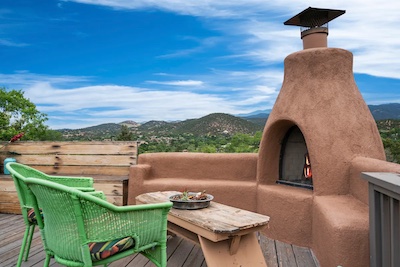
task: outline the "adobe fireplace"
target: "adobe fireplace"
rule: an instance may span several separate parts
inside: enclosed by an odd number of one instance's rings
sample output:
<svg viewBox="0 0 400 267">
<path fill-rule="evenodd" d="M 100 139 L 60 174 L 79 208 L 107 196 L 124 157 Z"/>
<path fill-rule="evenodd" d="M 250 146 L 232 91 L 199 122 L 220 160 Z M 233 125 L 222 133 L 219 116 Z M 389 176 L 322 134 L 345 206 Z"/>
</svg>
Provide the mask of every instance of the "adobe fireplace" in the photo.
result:
<svg viewBox="0 0 400 267">
<path fill-rule="evenodd" d="M 277 183 L 284 184 L 306 188 L 311 189 L 313 188 L 312 180 L 312 176 L 311 165 L 306 143 L 303 135 L 300 130 L 297 126 L 292 126 L 287 132 L 284 138 L 281 146 L 279 168 L 279 178 Z"/>
<path fill-rule="evenodd" d="M 310 156 L 305 139 L 301 130 L 296 124 L 287 126 L 286 132 L 282 138 L 280 150 L 279 163 L 279 176 L 276 183 L 311 189 L 313 189 L 313 182 Z M 317 48 L 327 48 L 328 22 L 344 14 L 345 10 L 322 9 L 309 7 L 303 11 L 283 23 L 286 25 L 300 26 L 301 32 L 301 38 L 303 41 L 303 47 L 305 50 Z M 314 70 L 313 68 L 308 82 L 314 80 L 318 75 L 312 73 L 319 71 L 316 63 Z M 311 88 L 307 90 L 316 90 Z M 290 76 L 285 74 L 285 77 Z M 317 91 L 314 95 L 317 96 Z M 299 88 L 295 90 L 301 90 Z"/>
<path fill-rule="evenodd" d="M 368 242 L 368 187 L 359 177 L 361 171 L 390 169 L 386 162 L 382 142 L 375 122 L 354 80 L 352 53 L 344 49 L 327 47 L 327 22 L 345 13 L 343 10 L 319 9 L 309 7 L 284 24 L 301 26 L 301 36 L 304 49 L 288 55 L 284 61 L 284 79 L 278 96 L 266 123 L 259 149 L 257 167 L 257 212 L 270 215 L 272 219 L 266 232 L 268 237 L 303 246 L 311 246 L 322 266 L 354 266 L 361 267 L 369 265 Z"/>
</svg>

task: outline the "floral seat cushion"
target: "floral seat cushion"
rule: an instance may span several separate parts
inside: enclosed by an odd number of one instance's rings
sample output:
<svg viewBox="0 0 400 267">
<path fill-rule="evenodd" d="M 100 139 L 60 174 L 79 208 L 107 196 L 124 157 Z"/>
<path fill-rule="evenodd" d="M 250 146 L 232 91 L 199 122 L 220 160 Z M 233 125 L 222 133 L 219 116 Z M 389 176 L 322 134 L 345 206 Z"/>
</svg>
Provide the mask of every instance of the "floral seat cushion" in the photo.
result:
<svg viewBox="0 0 400 267">
<path fill-rule="evenodd" d="M 33 208 L 32 207 L 29 211 L 28 209 L 27 217 L 28 215 L 28 220 L 30 223 L 37 224 L 36 214 Z M 40 211 L 40 214 L 43 219 L 43 214 L 41 209 Z"/>
<path fill-rule="evenodd" d="M 90 251 L 92 260 L 95 261 L 102 260 L 115 254 L 119 252 L 123 251 L 132 247 L 135 245 L 135 240 L 131 237 L 127 237 L 123 238 L 110 241 L 102 242 L 93 242 L 88 244 L 89 246 Z"/>
</svg>

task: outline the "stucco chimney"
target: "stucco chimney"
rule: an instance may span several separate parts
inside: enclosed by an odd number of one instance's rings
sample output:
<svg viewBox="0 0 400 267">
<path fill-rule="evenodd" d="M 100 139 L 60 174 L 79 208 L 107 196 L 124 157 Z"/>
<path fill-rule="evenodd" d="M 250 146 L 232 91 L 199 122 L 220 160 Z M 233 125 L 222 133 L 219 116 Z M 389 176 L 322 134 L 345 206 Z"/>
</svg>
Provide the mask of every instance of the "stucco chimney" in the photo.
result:
<svg viewBox="0 0 400 267">
<path fill-rule="evenodd" d="M 303 41 L 303 49 L 322 47 L 327 47 L 328 26 L 328 22 L 336 18 L 345 13 L 345 10 L 324 9 L 316 8 L 309 7 L 285 22 L 284 21 L 284 25 L 289 25 L 300 26 L 301 32 L 301 38 Z"/>
</svg>

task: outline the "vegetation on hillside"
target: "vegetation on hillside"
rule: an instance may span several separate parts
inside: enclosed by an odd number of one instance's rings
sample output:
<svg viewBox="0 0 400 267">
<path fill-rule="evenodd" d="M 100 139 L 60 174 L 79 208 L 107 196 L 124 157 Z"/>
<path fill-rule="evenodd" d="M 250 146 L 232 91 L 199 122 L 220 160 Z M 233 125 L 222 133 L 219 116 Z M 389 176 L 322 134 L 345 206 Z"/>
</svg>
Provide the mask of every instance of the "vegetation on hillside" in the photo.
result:
<svg viewBox="0 0 400 267">
<path fill-rule="evenodd" d="M 131 124 L 127 122 L 119 124 L 104 124 L 94 127 L 77 130 L 64 130 L 63 132 L 68 140 L 137 140 L 140 142 L 139 153 L 160 152 L 179 152 L 183 151 L 194 152 L 223 153 L 221 152 L 257 152 L 265 123 L 254 123 L 244 119 L 225 114 L 215 113 L 202 118 L 178 122 L 150 121 L 141 125 L 131 122 Z M 377 124 L 384 145 L 387 158 L 388 161 L 400 163 L 400 142 L 399 138 L 400 130 L 400 120 L 379 120 Z"/>
<path fill-rule="evenodd" d="M 140 139 L 139 153 L 162 152 L 180 152 L 184 151 L 191 152 L 218 153 L 235 153 L 258 152 L 260 142 L 262 134 L 261 131 L 254 134 L 245 134 L 239 133 L 232 135 L 211 135 L 195 136 L 192 134 L 185 134 L 171 135 L 167 137 L 147 137 L 141 140 Z"/>
<path fill-rule="evenodd" d="M 393 162 L 400 163 L 400 120 L 381 120 L 376 122 L 382 139 L 385 149 L 387 160 Z"/>
<path fill-rule="evenodd" d="M 169 133 L 158 137 L 142 135 L 140 140 L 141 144 L 139 150 L 140 153 L 156 152 L 177 152 L 181 151 L 214 153 L 219 152 L 258 152 L 260 142 L 262 135 L 262 131 L 256 131 L 258 132 L 248 134 L 239 132 L 232 135 L 224 134 L 211 135 L 209 134 L 197 136 L 192 134 L 173 134 Z M 400 163 L 400 120 L 384 120 L 376 122 L 385 148 L 387 160 L 396 163 Z"/>
</svg>

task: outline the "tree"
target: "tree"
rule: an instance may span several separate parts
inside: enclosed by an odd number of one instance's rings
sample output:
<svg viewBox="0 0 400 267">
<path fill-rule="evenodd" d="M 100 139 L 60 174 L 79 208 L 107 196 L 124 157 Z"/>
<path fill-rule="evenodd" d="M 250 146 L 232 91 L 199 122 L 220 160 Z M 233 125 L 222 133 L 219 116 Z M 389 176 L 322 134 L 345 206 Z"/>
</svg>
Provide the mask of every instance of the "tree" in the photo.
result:
<svg viewBox="0 0 400 267">
<path fill-rule="evenodd" d="M 28 99 L 24 97 L 24 93 L 20 90 L 7 90 L 3 87 L 0 87 L 0 140 L 10 140 L 11 137 L 21 132 L 25 132 L 24 139 L 31 140 L 43 140 L 43 136 L 47 135 L 48 128 L 44 123 L 47 119 L 47 115 L 38 111 L 35 105 Z"/>
<path fill-rule="evenodd" d="M 123 125 L 121 126 L 121 130 L 119 134 L 116 139 L 119 141 L 129 141 L 133 140 L 133 135 L 128 127 L 129 126 Z"/>
</svg>

